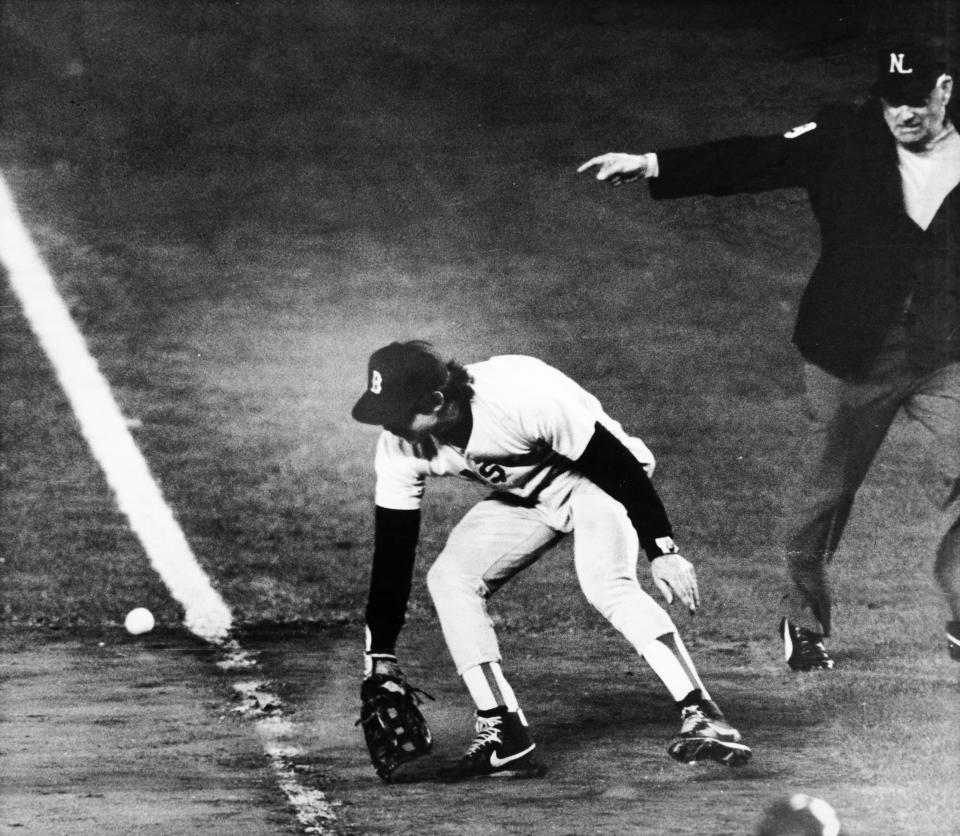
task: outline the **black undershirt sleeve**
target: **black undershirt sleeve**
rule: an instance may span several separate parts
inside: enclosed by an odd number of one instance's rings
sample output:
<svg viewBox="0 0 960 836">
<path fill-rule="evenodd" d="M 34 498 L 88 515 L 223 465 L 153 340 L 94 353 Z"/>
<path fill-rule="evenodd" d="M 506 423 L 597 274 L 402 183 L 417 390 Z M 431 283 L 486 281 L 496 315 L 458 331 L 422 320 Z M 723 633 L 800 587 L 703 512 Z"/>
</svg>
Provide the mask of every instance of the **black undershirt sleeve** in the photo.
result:
<svg viewBox="0 0 960 836">
<path fill-rule="evenodd" d="M 372 638 L 368 652 L 393 654 L 397 638 L 404 624 L 410 591 L 421 518 L 420 510 L 395 510 L 376 506 L 374 546 L 370 586 L 365 618 Z"/>
<path fill-rule="evenodd" d="M 576 469 L 624 506 L 631 522 L 638 534 L 640 544 L 650 561 L 666 553 L 656 542 L 660 538 L 672 538 L 672 528 L 663 504 L 652 482 L 641 464 L 625 445 L 600 423 L 596 423 L 593 436 L 581 456 L 573 464 Z"/>
</svg>

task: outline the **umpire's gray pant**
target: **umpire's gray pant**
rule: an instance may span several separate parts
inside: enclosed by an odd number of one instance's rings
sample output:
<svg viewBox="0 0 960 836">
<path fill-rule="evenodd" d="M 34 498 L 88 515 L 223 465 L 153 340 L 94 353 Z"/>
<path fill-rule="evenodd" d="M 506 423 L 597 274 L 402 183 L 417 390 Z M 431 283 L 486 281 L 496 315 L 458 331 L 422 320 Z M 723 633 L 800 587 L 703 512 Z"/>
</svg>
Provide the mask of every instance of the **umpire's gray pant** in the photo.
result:
<svg viewBox="0 0 960 836">
<path fill-rule="evenodd" d="M 811 611 L 825 636 L 831 632 L 831 600 L 824 569 L 836 551 L 853 505 L 854 498 L 895 418 L 902 413 L 923 438 L 927 459 L 923 477 L 925 492 L 940 511 L 955 510 L 960 501 L 960 362 L 920 375 L 911 371 L 903 344 L 891 344 L 879 359 L 869 379 L 862 383 L 845 382 L 808 363 L 803 372 L 812 430 L 802 452 L 805 463 L 796 500 L 786 512 L 786 557 L 793 588 L 792 597 Z M 960 620 L 960 520 L 952 524 L 938 547 L 935 569 L 936 579 L 950 602 L 953 620 Z"/>
</svg>

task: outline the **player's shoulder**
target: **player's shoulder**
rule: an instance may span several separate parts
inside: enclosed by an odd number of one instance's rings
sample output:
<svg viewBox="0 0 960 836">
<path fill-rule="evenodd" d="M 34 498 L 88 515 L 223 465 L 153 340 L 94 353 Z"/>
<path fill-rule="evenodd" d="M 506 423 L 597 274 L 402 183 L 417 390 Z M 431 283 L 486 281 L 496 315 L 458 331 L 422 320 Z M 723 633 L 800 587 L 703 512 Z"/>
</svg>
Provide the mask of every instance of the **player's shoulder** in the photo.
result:
<svg viewBox="0 0 960 836">
<path fill-rule="evenodd" d="M 521 381 L 536 380 L 557 370 L 541 360 L 532 356 L 517 354 L 494 355 L 485 360 L 467 365 L 467 370 L 474 382 L 498 381 L 506 384 L 510 381 Z"/>
<path fill-rule="evenodd" d="M 376 469 L 393 469 L 400 468 L 416 470 L 424 469 L 426 465 L 416 446 L 410 442 L 384 429 L 382 430 L 378 439 L 375 456 Z"/>
<path fill-rule="evenodd" d="M 501 410 L 506 414 L 531 414 L 540 412 L 550 404 L 565 398 L 572 392 L 577 390 L 576 384 L 561 371 L 543 360 L 527 355 L 512 354 L 494 356 L 485 361 L 468 367 L 473 383 L 475 401 L 486 403 L 492 409 Z"/>
<path fill-rule="evenodd" d="M 489 368 L 498 370 L 521 369 L 531 369 L 541 367 L 548 367 L 547 363 L 540 359 L 530 355 L 518 354 L 503 354 L 492 356 L 485 360 L 468 365 L 468 369 L 472 369 L 478 367 Z"/>
<path fill-rule="evenodd" d="M 486 383 L 522 390 L 534 390 L 569 379 L 562 371 L 543 360 L 529 355 L 515 354 L 505 354 L 491 357 L 487 360 L 466 367 L 474 381 L 482 386 Z"/>
</svg>

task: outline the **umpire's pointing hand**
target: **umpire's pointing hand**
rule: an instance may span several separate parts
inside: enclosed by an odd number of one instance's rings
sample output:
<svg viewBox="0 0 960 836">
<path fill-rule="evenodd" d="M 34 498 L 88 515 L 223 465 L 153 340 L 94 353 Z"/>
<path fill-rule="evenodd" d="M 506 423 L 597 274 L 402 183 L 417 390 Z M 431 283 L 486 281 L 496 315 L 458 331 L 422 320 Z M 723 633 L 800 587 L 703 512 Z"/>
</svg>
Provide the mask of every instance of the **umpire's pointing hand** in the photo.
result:
<svg viewBox="0 0 960 836">
<path fill-rule="evenodd" d="M 647 163 L 646 156 L 622 153 L 608 153 L 595 157 L 581 165 L 576 172 L 582 173 L 593 167 L 597 167 L 596 179 L 610 182 L 614 187 L 646 175 Z"/>
<path fill-rule="evenodd" d="M 675 595 L 680 602 L 687 607 L 691 614 L 695 612 L 700 602 L 696 575 L 693 565 L 679 554 L 667 554 L 654 559 L 651 564 L 651 574 L 656 585 L 668 604 L 672 603 Z"/>
</svg>

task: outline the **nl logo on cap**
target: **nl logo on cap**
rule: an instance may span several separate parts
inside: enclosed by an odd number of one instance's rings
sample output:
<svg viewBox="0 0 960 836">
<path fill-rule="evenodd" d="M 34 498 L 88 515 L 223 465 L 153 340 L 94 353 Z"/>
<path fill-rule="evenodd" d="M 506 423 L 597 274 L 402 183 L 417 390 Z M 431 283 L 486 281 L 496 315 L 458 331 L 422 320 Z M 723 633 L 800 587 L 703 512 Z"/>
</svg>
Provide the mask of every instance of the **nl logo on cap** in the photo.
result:
<svg viewBox="0 0 960 836">
<path fill-rule="evenodd" d="M 904 68 L 905 53 L 900 53 L 892 52 L 889 54 L 890 60 L 888 72 L 904 75 L 913 73 L 913 68 Z"/>
</svg>

